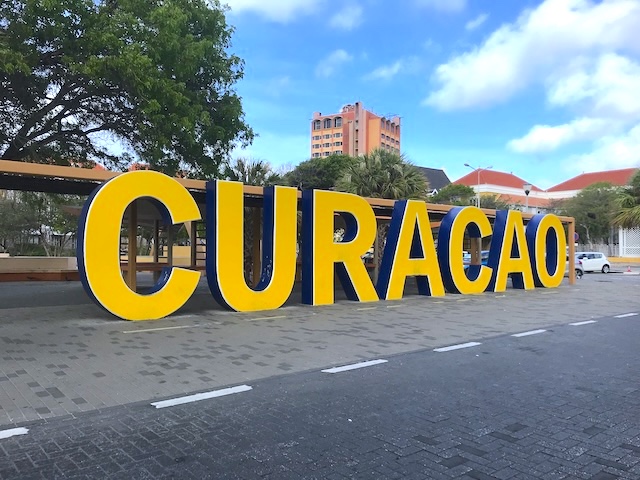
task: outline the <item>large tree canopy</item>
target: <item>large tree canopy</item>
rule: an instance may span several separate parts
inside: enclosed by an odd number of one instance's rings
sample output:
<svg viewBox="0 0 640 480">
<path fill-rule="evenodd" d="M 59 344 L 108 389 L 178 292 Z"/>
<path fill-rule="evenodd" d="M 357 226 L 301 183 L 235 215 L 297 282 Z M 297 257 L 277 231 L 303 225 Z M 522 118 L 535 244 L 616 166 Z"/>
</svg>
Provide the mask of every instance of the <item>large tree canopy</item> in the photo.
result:
<svg viewBox="0 0 640 480">
<path fill-rule="evenodd" d="M 576 230 L 579 234 L 581 243 L 608 243 L 611 231 L 612 220 L 615 212 L 616 199 L 619 194 L 619 189 L 606 182 L 599 182 L 586 187 L 575 196 L 565 201 L 563 214 L 574 217 L 576 224 Z"/>
<path fill-rule="evenodd" d="M 632 177 L 627 188 L 621 189 L 620 193 L 616 201 L 616 214 L 613 221 L 613 225 L 625 228 L 636 228 L 640 227 L 640 169 Z"/>
<path fill-rule="evenodd" d="M 348 165 L 342 178 L 337 185 L 337 189 L 366 197 L 394 199 L 425 199 L 428 186 L 427 178 L 414 165 L 407 161 L 403 155 L 381 149 L 376 149 L 371 152 L 356 158 L 354 162 Z"/>
<path fill-rule="evenodd" d="M 355 162 L 354 158 L 343 154 L 336 154 L 325 157 L 320 157 L 312 158 L 301 163 L 285 175 L 285 179 L 289 185 L 299 187 L 305 189 L 321 189 L 328 190 L 334 188 L 345 172 L 349 165 Z"/>
<path fill-rule="evenodd" d="M 233 87 L 243 74 L 242 59 L 227 53 L 233 29 L 226 24 L 224 10 L 217 0 L 14 0 L 0 2 L 0 158 L 64 164 L 99 159 L 110 166 L 123 167 L 134 156 L 150 164 L 151 168 L 170 174 L 182 171 L 191 176 L 210 177 L 218 175 L 218 166 L 235 144 L 248 145 L 254 136 L 252 130 L 246 125 L 240 100 Z M 110 140 L 124 146 L 125 153 L 110 151 L 106 146 Z"/>
<path fill-rule="evenodd" d="M 429 197 L 428 201 L 432 203 L 463 206 L 467 206 L 471 204 L 476 194 L 473 188 L 462 184 L 449 184 L 439 190 L 437 194 Z"/>
</svg>

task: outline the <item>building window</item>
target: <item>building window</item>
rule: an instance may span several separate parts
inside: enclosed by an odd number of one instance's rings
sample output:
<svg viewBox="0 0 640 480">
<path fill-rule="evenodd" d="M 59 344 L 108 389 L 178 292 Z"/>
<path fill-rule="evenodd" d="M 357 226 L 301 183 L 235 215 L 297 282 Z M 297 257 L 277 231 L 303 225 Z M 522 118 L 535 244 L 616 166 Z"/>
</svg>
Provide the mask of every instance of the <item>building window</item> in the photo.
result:
<svg viewBox="0 0 640 480">
<path fill-rule="evenodd" d="M 326 134 L 322 137 L 324 137 L 324 139 L 328 139 L 331 138 L 331 134 Z"/>
<path fill-rule="evenodd" d="M 335 133 L 334 136 L 335 138 L 339 138 L 342 137 L 342 133 Z"/>
<path fill-rule="evenodd" d="M 313 128 L 314 130 L 318 130 L 321 129 L 321 121 L 319 120 L 315 120 L 313 123 Z"/>
<path fill-rule="evenodd" d="M 336 142 L 335 141 L 334 146 L 342 146 L 343 142 Z"/>
<path fill-rule="evenodd" d="M 319 140 L 321 137 L 322 136 L 316 135 L 314 137 L 313 135 L 313 140 Z"/>
<path fill-rule="evenodd" d="M 321 154 L 319 153 L 313 153 L 313 157 L 316 158 L 321 156 Z"/>
<path fill-rule="evenodd" d="M 324 120 L 324 128 L 331 128 L 332 124 L 332 119 L 329 118 Z"/>
<path fill-rule="evenodd" d="M 343 153 L 342 150 L 338 150 L 333 153 L 340 155 Z"/>
<path fill-rule="evenodd" d="M 331 152 L 325 152 L 324 151 L 323 156 L 327 157 L 331 155 Z"/>
<path fill-rule="evenodd" d="M 331 143 L 325 143 L 324 142 L 323 147 L 327 148 L 331 146 Z"/>
<path fill-rule="evenodd" d="M 320 148 L 320 144 L 313 144 L 312 148 L 316 149 Z"/>
<path fill-rule="evenodd" d="M 336 117 L 334 120 L 334 127 L 341 127 L 342 125 L 342 118 L 340 117 Z"/>
</svg>

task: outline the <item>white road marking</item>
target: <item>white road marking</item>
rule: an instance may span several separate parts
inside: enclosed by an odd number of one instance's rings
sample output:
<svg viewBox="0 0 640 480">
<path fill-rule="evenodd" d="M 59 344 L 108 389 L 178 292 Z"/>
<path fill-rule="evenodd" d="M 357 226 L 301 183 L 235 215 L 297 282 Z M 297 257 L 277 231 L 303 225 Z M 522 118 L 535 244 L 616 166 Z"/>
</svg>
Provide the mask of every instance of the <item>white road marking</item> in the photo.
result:
<svg viewBox="0 0 640 480">
<path fill-rule="evenodd" d="M 521 337 L 538 334 L 539 334 L 547 331 L 543 329 L 538 329 L 540 330 L 534 330 L 520 333 L 511 335 L 514 337 Z"/>
<path fill-rule="evenodd" d="M 164 327 L 145 329 L 131 330 L 127 331 L 123 331 L 121 332 L 125 334 L 132 333 L 141 333 L 159 331 L 168 330 L 181 329 L 188 328 L 192 328 L 200 326 L 201 325 L 185 325 L 183 326 Z"/>
<path fill-rule="evenodd" d="M 597 323 L 597 321 L 593 320 L 588 320 L 590 321 L 586 321 L 571 323 L 568 325 L 576 326 L 580 326 L 588 324 Z"/>
<path fill-rule="evenodd" d="M 23 435 L 27 434 L 29 430 L 27 428 L 19 427 L 20 428 L 16 428 L 5 430 L 0 431 L 0 439 L 4 439 L 19 435 Z"/>
<path fill-rule="evenodd" d="M 323 373 L 329 373 L 333 374 L 356 369 L 367 367 L 383 363 L 387 363 L 389 361 L 382 359 L 373 360 L 369 361 L 361 362 L 354 364 L 322 370 Z"/>
<path fill-rule="evenodd" d="M 637 316 L 639 314 L 637 313 L 625 313 L 627 314 L 623 314 L 615 316 L 614 318 L 624 318 L 633 316 Z"/>
<path fill-rule="evenodd" d="M 245 385 L 238 386 L 214 391 L 200 393 L 192 395 L 151 403 L 154 406 L 159 409 L 198 401 L 208 399 L 234 394 L 252 390 L 252 387 Z"/>
<path fill-rule="evenodd" d="M 374 310 L 378 308 L 379 307 L 366 307 L 362 308 L 358 308 L 355 310 L 360 311 Z"/>
<path fill-rule="evenodd" d="M 254 318 L 248 319 L 248 321 L 258 321 L 262 320 L 279 319 L 287 318 L 287 316 L 285 315 L 280 315 L 278 316 L 269 316 Z"/>
<path fill-rule="evenodd" d="M 466 343 L 460 344 L 434 349 L 435 352 L 445 352 L 459 349 L 472 347 L 477 346 L 482 344 L 478 342 L 468 342 Z"/>
<path fill-rule="evenodd" d="M 389 305 L 385 308 L 400 308 L 406 306 L 404 305 Z"/>
</svg>

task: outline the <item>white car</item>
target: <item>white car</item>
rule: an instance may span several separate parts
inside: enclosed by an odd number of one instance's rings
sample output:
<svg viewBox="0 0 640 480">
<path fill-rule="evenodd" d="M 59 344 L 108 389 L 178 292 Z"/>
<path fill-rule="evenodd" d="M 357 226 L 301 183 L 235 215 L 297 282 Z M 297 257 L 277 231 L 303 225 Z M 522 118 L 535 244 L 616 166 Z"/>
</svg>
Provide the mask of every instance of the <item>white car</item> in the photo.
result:
<svg viewBox="0 0 640 480">
<path fill-rule="evenodd" d="M 597 252 L 576 252 L 576 258 L 580 260 L 582 263 L 583 268 L 585 272 L 596 272 L 609 273 L 610 269 L 610 263 L 608 259 L 604 254 Z"/>
<path fill-rule="evenodd" d="M 584 273 L 584 269 L 581 260 L 577 258 L 577 255 L 574 261 L 575 267 L 575 274 L 577 279 L 581 279 Z M 569 276 L 569 258 L 567 255 L 566 259 L 566 263 L 565 276 Z"/>
</svg>

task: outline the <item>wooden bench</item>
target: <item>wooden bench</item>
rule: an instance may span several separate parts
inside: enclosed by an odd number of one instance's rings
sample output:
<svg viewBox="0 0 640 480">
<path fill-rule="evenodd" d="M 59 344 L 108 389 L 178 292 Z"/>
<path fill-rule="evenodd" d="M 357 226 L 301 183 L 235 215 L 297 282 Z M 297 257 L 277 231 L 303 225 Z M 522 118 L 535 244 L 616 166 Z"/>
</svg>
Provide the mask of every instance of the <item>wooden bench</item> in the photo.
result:
<svg viewBox="0 0 640 480">
<path fill-rule="evenodd" d="M 14 282 L 37 281 L 80 281 L 80 273 L 76 270 L 56 270 L 48 271 L 44 270 L 42 271 L 27 271 L 5 272 L 0 272 L 0 282 Z"/>
</svg>

